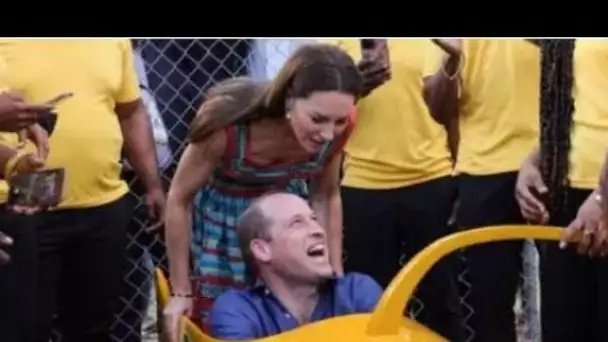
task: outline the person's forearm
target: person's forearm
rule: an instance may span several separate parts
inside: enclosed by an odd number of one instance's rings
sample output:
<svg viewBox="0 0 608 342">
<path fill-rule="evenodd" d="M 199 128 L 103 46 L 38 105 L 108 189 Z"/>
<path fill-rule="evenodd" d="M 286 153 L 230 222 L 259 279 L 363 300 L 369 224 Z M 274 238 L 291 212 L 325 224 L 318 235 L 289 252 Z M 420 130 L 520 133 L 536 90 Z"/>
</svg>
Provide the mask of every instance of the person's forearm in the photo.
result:
<svg viewBox="0 0 608 342">
<path fill-rule="evenodd" d="M 450 117 L 458 114 L 458 93 L 459 81 L 458 70 L 460 59 L 455 57 L 447 57 L 439 70 L 433 75 L 425 78 L 423 81 L 423 91 L 424 99 L 433 118 L 439 123 L 443 125 L 447 125 Z"/>
<path fill-rule="evenodd" d="M 158 163 L 156 153 L 156 147 L 151 126 L 146 113 L 143 104 L 139 104 L 131 113 L 124 115 L 119 115 L 120 124 L 124 140 L 125 151 L 129 162 L 138 176 L 139 176 L 147 190 L 162 187 L 158 169 Z"/>
<path fill-rule="evenodd" d="M 191 231 L 191 221 L 190 219 L 191 207 L 171 203 L 171 199 L 167 205 L 165 231 L 166 245 L 169 263 L 169 270 L 171 287 L 174 293 L 189 294 L 192 292 L 190 280 L 190 267 L 189 267 Z"/>
<path fill-rule="evenodd" d="M 458 114 L 450 117 L 447 121 L 445 128 L 447 133 L 447 140 L 448 146 L 452 160 L 452 163 L 455 164 L 457 160 L 458 156 L 458 149 L 460 140 L 460 136 L 459 119 Z"/>
<path fill-rule="evenodd" d="M 334 267 L 336 272 L 342 273 L 342 220 L 342 206 L 340 194 L 337 191 L 327 196 L 312 197 L 311 206 L 317 216 L 322 227 L 326 228 L 328 242 L 330 262 Z"/>
<path fill-rule="evenodd" d="M 540 165 L 540 149 L 537 147 L 535 147 L 526 158 L 523 163 L 527 163 L 536 167 L 539 167 Z"/>
</svg>

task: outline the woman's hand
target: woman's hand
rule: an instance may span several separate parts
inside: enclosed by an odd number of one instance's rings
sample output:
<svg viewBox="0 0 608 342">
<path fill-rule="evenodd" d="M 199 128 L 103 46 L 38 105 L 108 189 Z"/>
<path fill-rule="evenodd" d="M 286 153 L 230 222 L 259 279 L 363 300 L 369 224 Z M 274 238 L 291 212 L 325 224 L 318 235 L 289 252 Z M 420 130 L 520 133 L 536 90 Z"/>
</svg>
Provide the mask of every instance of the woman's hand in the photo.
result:
<svg viewBox="0 0 608 342">
<path fill-rule="evenodd" d="M 582 254 L 586 254 L 592 257 L 598 255 L 605 256 L 608 252 L 608 233 L 607 218 L 602 209 L 601 203 L 602 199 L 595 190 L 586 200 L 580 208 L 575 219 L 570 224 L 563 232 L 560 247 L 565 248 L 571 244 L 576 244 L 578 253 Z"/>
<path fill-rule="evenodd" d="M 548 190 L 543 181 L 539 168 L 530 161 L 525 161 L 518 174 L 516 185 L 515 196 L 520 208 L 521 214 L 527 221 L 538 224 L 546 224 L 549 220 L 549 214 L 541 197 L 547 194 Z"/>
<path fill-rule="evenodd" d="M 182 316 L 189 316 L 192 314 L 193 298 L 185 297 L 178 297 L 174 296 L 170 298 L 169 302 L 163 311 L 163 320 L 164 332 L 167 342 L 179 342 L 180 324 L 180 320 Z"/>
</svg>

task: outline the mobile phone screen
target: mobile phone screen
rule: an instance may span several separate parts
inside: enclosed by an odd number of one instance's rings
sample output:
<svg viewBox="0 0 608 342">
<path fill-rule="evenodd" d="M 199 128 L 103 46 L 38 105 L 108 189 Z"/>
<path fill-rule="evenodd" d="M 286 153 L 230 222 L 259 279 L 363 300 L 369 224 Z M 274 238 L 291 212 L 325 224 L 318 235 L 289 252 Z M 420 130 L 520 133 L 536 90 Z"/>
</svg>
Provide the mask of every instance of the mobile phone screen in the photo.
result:
<svg viewBox="0 0 608 342">
<path fill-rule="evenodd" d="M 12 176 L 9 181 L 10 186 L 9 193 L 8 204 L 12 205 L 28 207 L 39 207 L 44 208 L 57 206 L 59 204 L 63 190 L 64 174 L 64 169 L 52 169 L 35 172 L 22 173 Z"/>
</svg>

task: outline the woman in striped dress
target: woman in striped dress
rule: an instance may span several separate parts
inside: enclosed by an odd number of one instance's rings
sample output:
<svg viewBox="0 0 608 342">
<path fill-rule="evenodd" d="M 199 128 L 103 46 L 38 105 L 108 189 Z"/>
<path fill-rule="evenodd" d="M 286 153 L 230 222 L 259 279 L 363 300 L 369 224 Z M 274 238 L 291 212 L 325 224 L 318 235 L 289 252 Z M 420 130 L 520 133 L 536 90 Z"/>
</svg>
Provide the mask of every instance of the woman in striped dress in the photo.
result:
<svg viewBox="0 0 608 342">
<path fill-rule="evenodd" d="M 168 197 L 166 227 L 172 297 L 165 311 L 166 329 L 174 336 L 180 314 L 191 314 L 203 327 L 206 315 L 216 297 L 228 289 L 244 287 L 251 278 L 247 277 L 235 230 L 237 219 L 253 199 L 265 192 L 273 190 L 285 190 L 309 198 L 322 226 L 327 228 L 330 250 L 330 259 L 336 273 L 342 274 L 341 255 L 342 221 L 341 202 L 338 190 L 342 148 L 354 124 L 354 106 L 363 85 L 362 77 L 352 59 L 338 47 L 323 44 L 305 45 L 292 54 L 273 82 L 264 85 L 247 78 L 239 78 L 223 82 L 211 89 L 190 128 L 188 145 L 179 163 Z M 194 278 L 190 273 L 190 246 L 194 262 Z M 193 238 L 190 220 L 194 217 Z M 310 184 L 310 194 L 306 188 Z"/>
</svg>

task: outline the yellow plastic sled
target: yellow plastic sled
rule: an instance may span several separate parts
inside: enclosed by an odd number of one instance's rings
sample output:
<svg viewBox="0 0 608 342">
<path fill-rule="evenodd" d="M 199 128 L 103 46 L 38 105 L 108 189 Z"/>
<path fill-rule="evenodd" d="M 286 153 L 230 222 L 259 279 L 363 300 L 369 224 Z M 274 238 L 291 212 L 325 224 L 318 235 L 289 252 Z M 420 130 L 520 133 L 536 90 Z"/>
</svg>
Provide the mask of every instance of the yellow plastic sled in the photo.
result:
<svg viewBox="0 0 608 342">
<path fill-rule="evenodd" d="M 403 317 L 403 310 L 420 281 L 437 261 L 459 249 L 479 244 L 499 241 L 527 239 L 546 240 L 560 240 L 561 228 L 551 227 L 521 226 L 500 226 L 476 229 L 452 234 L 434 242 L 415 256 L 397 275 L 386 289 L 374 312 L 370 314 L 357 314 L 337 317 L 306 325 L 300 328 L 277 335 L 257 340 L 254 342 L 299 342 L 303 341 L 326 342 L 344 341 L 355 342 L 447 342 L 446 340 L 416 321 Z M 206 335 L 192 322 L 184 316 L 181 326 L 183 341 L 198 342 L 222 342 Z M 168 285 L 161 271 L 157 271 L 157 287 L 159 298 L 159 305 L 165 304 L 169 294 Z"/>
</svg>

